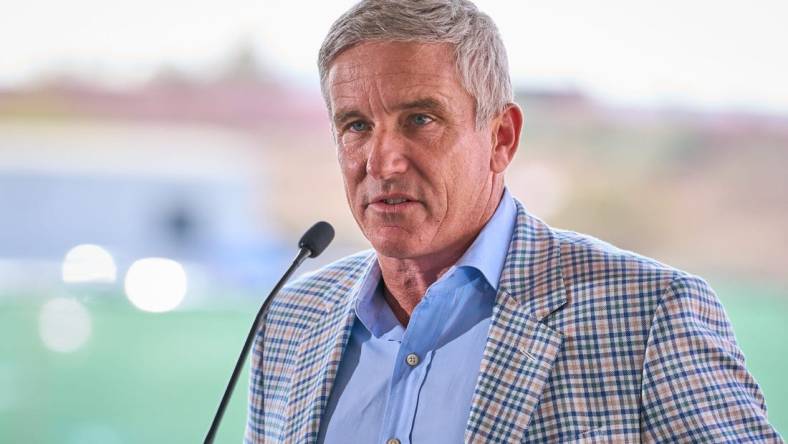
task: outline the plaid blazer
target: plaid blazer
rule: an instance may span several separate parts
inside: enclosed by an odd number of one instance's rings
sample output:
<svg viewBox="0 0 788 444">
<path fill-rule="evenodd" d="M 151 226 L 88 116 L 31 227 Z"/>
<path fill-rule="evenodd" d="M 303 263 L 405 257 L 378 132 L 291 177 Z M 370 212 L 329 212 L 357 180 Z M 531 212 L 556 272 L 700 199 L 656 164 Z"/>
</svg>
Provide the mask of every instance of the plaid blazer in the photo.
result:
<svg viewBox="0 0 788 444">
<path fill-rule="evenodd" d="M 732 328 L 717 297 L 703 280 L 649 259 L 616 248 L 591 237 L 551 228 L 530 214 L 517 202 L 517 222 L 504 265 L 465 433 L 465 442 L 517 443 L 668 442 L 783 442 L 778 433 L 767 422 L 765 400 L 758 386 L 745 367 L 744 356 L 736 344 Z M 288 285 L 272 304 L 263 327 L 258 331 L 253 352 L 246 443 L 311 443 L 317 440 L 320 422 L 355 318 L 352 310 L 363 277 L 376 257 L 373 252 L 365 252 L 337 261 Z"/>
</svg>

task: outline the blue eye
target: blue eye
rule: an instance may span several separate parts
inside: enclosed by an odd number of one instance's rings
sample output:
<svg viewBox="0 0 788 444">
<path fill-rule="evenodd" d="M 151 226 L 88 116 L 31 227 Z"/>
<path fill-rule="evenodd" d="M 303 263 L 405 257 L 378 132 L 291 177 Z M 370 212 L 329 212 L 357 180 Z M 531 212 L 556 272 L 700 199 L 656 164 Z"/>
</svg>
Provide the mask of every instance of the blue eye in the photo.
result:
<svg viewBox="0 0 788 444">
<path fill-rule="evenodd" d="M 368 126 L 366 122 L 360 121 L 354 121 L 348 126 L 351 130 L 355 132 L 359 132 L 364 131 L 368 129 Z"/>
<path fill-rule="evenodd" d="M 418 126 L 423 126 L 431 122 L 432 122 L 433 119 L 426 115 L 422 114 L 416 114 L 411 117 L 411 122 Z"/>
</svg>

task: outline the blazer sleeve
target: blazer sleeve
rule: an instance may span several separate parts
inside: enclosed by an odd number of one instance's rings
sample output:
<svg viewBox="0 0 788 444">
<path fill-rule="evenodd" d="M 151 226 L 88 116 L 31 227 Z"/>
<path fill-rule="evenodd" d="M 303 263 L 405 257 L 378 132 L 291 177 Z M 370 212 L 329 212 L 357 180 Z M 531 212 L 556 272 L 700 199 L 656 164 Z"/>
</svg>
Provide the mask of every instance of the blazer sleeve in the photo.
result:
<svg viewBox="0 0 788 444">
<path fill-rule="evenodd" d="M 248 397 L 247 418 L 244 436 L 244 444 L 254 444 L 265 442 L 264 431 L 264 425 L 265 417 L 263 408 L 264 404 L 263 393 L 263 376 L 262 372 L 263 356 L 263 329 L 258 329 L 255 335 L 251 356 L 251 364 L 249 376 L 249 388 Z"/>
<path fill-rule="evenodd" d="M 656 309 L 649 333 L 643 367 L 641 398 L 641 441 L 647 443 L 678 442 L 783 442 L 777 431 L 768 423 L 764 397 L 754 378 L 747 371 L 743 354 L 736 343 L 731 325 L 721 304 L 711 288 L 702 279 L 692 276 L 681 276 L 674 279 L 666 290 Z"/>
</svg>

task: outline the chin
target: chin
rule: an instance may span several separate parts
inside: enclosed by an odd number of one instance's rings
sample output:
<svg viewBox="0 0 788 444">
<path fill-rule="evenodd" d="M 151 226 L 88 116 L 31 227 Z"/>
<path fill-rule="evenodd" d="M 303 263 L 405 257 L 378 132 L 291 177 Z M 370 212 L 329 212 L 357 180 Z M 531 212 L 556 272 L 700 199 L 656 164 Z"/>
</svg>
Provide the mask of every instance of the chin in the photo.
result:
<svg viewBox="0 0 788 444">
<path fill-rule="evenodd" d="M 403 246 L 392 243 L 386 243 L 382 244 L 373 244 L 373 248 L 379 256 L 390 257 L 388 258 L 405 259 L 412 258 L 418 256 L 415 252 Z"/>
<path fill-rule="evenodd" d="M 407 234 L 393 235 L 388 236 L 379 232 L 376 236 L 368 236 L 368 239 L 377 253 L 383 256 L 400 259 L 406 259 L 420 256 L 423 252 L 421 246 L 416 244 L 412 236 Z"/>
</svg>

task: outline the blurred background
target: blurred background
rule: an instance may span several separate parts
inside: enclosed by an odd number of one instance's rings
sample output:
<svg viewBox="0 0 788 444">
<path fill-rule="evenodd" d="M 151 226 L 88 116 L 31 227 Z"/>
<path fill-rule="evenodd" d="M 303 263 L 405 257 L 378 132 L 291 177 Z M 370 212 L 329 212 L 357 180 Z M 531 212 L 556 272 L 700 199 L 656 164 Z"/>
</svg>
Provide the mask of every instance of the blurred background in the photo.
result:
<svg viewBox="0 0 788 444">
<path fill-rule="evenodd" d="M 330 220 L 337 229 L 337 241 L 308 270 L 367 246 L 347 210 L 315 67 L 316 52 L 331 22 L 351 5 L 351 1 L 297 2 L 262 0 L 130 2 L 7 0 L 0 15 L 0 443 L 103 443 L 199 442 L 205 434 L 255 311 L 293 255 L 298 236 L 316 220 Z M 783 0 L 659 2 L 611 0 L 499 2 L 477 2 L 497 21 L 508 49 L 518 101 L 526 111 L 525 135 L 507 178 L 510 189 L 534 213 L 554 226 L 584 232 L 706 277 L 724 303 L 749 366 L 766 395 L 770 419 L 783 434 L 788 430 L 788 384 L 783 376 L 788 362 L 788 174 L 788 59 L 784 56 L 788 7 Z M 243 375 L 216 442 L 240 443 L 244 427 L 247 384 Z"/>
</svg>

